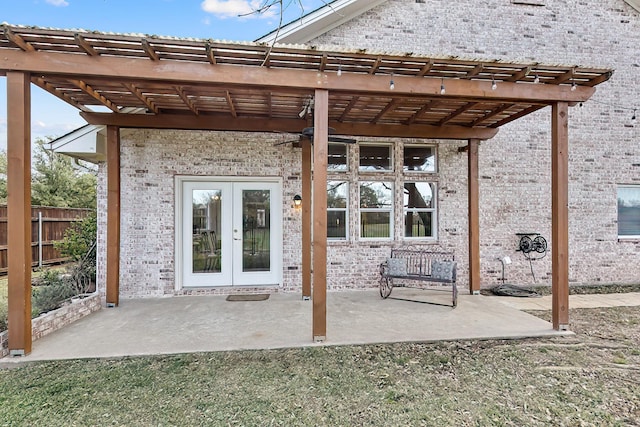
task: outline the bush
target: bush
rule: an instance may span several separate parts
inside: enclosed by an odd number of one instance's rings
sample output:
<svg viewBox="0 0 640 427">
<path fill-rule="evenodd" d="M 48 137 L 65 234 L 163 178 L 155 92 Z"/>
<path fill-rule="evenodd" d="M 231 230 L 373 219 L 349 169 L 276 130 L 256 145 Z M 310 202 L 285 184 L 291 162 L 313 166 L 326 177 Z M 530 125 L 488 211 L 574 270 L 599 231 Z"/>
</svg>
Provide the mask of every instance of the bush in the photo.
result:
<svg viewBox="0 0 640 427">
<path fill-rule="evenodd" d="M 8 308 L 6 304 L 0 303 L 0 332 L 7 330 L 8 316 Z"/>
<path fill-rule="evenodd" d="M 75 261 L 79 261 L 83 259 L 87 253 L 89 253 L 95 245 L 97 233 L 97 220 L 96 213 L 94 211 L 81 221 L 76 223 L 65 231 L 63 240 L 54 243 L 54 247 L 60 251 L 62 256 L 70 257 Z"/>
<path fill-rule="evenodd" d="M 69 275 L 62 275 L 59 270 L 46 270 L 34 283 L 32 290 L 32 316 L 35 317 L 41 314 L 57 309 L 66 301 L 77 294 L 74 284 Z"/>
</svg>

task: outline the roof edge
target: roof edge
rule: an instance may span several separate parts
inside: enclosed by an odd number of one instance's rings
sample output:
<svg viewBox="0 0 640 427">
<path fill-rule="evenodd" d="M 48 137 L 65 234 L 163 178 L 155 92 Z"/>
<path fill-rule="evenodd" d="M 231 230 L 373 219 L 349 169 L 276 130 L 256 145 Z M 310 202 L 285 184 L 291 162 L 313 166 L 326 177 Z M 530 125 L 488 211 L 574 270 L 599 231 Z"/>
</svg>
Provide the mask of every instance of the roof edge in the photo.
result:
<svg viewBox="0 0 640 427">
<path fill-rule="evenodd" d="M 256 42 L 271 43 L 275 42 L 282 43 L 306 43 L 315 38 L 347 22 L 373 8 L 385 2 L 387 0 L 335 0 L 283 26 L 256 40 Z"/>
</svg>

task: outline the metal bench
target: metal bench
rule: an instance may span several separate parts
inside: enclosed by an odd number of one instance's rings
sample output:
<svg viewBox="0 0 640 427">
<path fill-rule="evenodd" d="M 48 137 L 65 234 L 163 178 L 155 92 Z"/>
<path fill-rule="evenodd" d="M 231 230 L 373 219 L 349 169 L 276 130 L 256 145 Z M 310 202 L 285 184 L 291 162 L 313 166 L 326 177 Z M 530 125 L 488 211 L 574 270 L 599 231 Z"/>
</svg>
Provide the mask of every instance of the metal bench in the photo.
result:
<svg viewBox="0 0 640 427">
<path fill-rule="evenodd" d="M 394 287 L 406 287 L 411 286 L 412 282 L 430 282 L 442 285 L 448 285 L 446 289 L 442 289 L 430 287 L 429 290 L 450 291 L 452 295 L 452 307 L 457 307 L 457 299 L 456 272 L 457 264 L 453 253 L 411 249 L 392 249 L 390 257 L 380 265 L 380 296 L 385 299 L 390 295 Z"/>
</svg>

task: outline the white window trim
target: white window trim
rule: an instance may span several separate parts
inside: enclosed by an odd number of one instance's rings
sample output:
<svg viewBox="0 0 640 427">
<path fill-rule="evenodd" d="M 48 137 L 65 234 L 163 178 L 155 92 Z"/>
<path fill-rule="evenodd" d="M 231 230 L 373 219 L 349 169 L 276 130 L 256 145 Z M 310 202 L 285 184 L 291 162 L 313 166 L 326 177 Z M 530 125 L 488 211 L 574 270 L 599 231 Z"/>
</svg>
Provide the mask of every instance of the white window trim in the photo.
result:
<svg viewBox="0 0 640 427">
<path fill-rule="evenodd" d="M 371 174 L 384 173 L 394 173 L 394 152 L 393 147 L 395 146 L 391 143 L 368 143 L 364 142 L 359 144 L 358 155 L 358 172 L 366 174 L 371 173 Z M 362 169 L 361 167 L 360 160 L 361 156 L 360 155 L 362 146 L 367 147 L 387 147 L 389 151 L 390 161 L 390 169 L 384 169 L 376 170 Z"/>
<path fill-rule="evenodd" d="M 402 171 L 404 174 L 411 175 L 415 174 L 420 175 L 425 175 L 427 174 L 434 175 L 438 173 L 438 149 L 437 145 L 429 144 L 404 144 L 402 147 Z M 434 170 L 430 171 L 404 170 L 404 150 L 407 148 L 424 148 L 428 147 L 432 148 L 434 155 Z"/>
<path fill-rule="evenodd" d="M 358 213 L 358 232 L 359 240 L 366 241 L 391 241 L 395 240 L 394 227 L 395 219 L 394 221 L 395 201 L 394 192 L 395 184 L 393 181 L 389 181 L 372 179 L 366 179 L 357 182 L 358 188 L 358 204 L 359 208 Z M 361 199 L 360 191 L 362 182 L 374 182 L 385 183 L 391 186 L 392 196 L 392 201 L 389 208 L 364 208 L 360 207 Z M 371 212 L 378 213 L 389 212 L 389 237 L 362 237 L 362 218 L 361 214 L 364 212 Z"/>
<path fill-rule="evenodd" d="M 346 203 L 345 208 L 333 208 L 327 207 L 327 212 L 345 212 L 345 237 L 327 237 L 327 241 L 348 241 L 350 236 L 349 231 L 349 205 L 350 201 L 349 197 L 350 191 L 350 182 L 345 179 L 328 179 L 327 183 L 332 181 L 337 182 L 343 182 L 347 185 Z"/>
<path fill-rule="evenodd" d="M 350 152 L 349 148 L 346 144 L 338 143 L 331 143 L 331 142 L 327 145 L 344 146 L 345 148 L 345 155 L 346 155 L 345 159 L 346 163 L 345 164 L 346 168 L 344 170 L 332 169 L 329 168 L 329 164 L 327 161 L 327 172 L 330 174 L 345 174 L 349 172 L 350 170 Z"/>
<path fill-rule="evenodd" d="M 401 200 L 402 210 L 402 219 L 401 223 L 403 224 L 402 231 L 402 239 L 410 241 L 438 241 L 438 187 L 437 182 L 429 181 L 419 181 L 405 180 L 402 187 L 403 195 Z M 432 208 L 413 208 L 409 209 L 404 207 L 404 183 L 427 183 L 431 185 L 433 190 Z M 432 222 L 431 226 L 433 231 L 433 236 L 425 237 L 409 237 L 405 236 L 404 221 L 406 217 L 406 213 L 410 211 L 413 212 L 432 212 Z"/>
<path fill-rule="evenodd" d="M 618 208 L 617 204 L 618 196 L 618 190 L 624 188 L 628 188 L 636 190 L 640 192 L 640 185 L 626 184 L 621 185 L 616 185 L 616 212 L 618 217 Z M 640 234 L 632 235 L 623 235 L 619 234 L 619 222 L 617 225 L 617 234 L 618 240 L 640 240 Z"/>
</svg>

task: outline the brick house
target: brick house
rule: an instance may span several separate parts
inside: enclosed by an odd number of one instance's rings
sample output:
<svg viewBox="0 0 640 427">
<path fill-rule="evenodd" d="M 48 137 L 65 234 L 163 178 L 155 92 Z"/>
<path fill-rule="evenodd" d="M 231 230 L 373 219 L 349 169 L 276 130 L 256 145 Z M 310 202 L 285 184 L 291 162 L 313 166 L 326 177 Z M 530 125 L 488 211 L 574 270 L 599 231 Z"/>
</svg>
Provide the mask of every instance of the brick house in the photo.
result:
<svg viewBox="0 0 640 427">
<path fill-rule="evenodd" d="M 640 195 L 639 169 L 638 128 L 632 125 L 633 108 L 639 106 L 638 57 L 633 54 L 640 28 L 639 12 L 622 0 L 582 2 L 548 1 L 426 1 L 391 0 L 337 2 L 348 11 L 332 13 L 328 6 L 308 15 L 312 24 L 293 22 L 281 29 L 282 42 L 315 45 L 355 46 L 374 51 L 394 51 L 493 60 L 592 65 L 615 68 L 615 75 L 587 104 L 570 109 L 570 176 L 569 196 L 570 226 L 570 282 L 575 284 L 637 282 L 640 278 L 637 267 L 639 222 L 630 236 L 619 234 L 617 198 L 628 189 Z M 336 150 L 346 150 L 347 164 L 334 165 L 327 176 L 334 186 L 344 182 L 346 205 L 332 209 L 333 219 L 347 221 L 328 242 L 328 289 L 375 287 L 377 264 L 388 255 L 390 247 L 405 244 L 439 246 L 459 253 L 461 285 L 467 284 L 467 198 L 466 155 L 457 150 L 467 142 L 405 139 L 358 138 L 358 145 L 335 145 Z M 181 286 L 174 249 L 175 195 L 174 175 L 206 176 L 282 176 L 282 193 L 285 203 L 301 192 L 299 151 L 285 144 L 261 151 L 259 159 L 244 155 L 253 150 L 256 134 L 153 130 L 126 131 L 122 138 L 123 237 L 122 263 L 120 292 L 124 296 L 156 296 L 203 292 L 233 292 L 233 288 Z M 550 242 L 551 225 L 550 118 L 547 110 L 541 110 L 502 128 L 497 136 L 480 145 L 481 261 L 482 286 L 494 286 L 502 275 L 500 258 L 509 255 L 513 263 L 506 268 L 507 281 L 518 284 L 551 284 L 551 257 L 530 261 L 518 250 L 519 233 L 539 233 Z M 390 207 L 390 232 L 380 238 L 367 239 L 361 226 L 366 216 L 359 207 L 359 184 L 392 183 L 397 194 L 408 177 L 403 170 L 404 146 L 418 143 L 433 151 L 432 164 L 426 171 L 410 174 L 412 180 L 429 183 L 434 202 L 430 209 L 431 229 L 418 238 L 405 237 L 403 207 L 399 193 Z M 282 274 L 275 291 L 298 291 L 300 286 L 301 242 L 297 239 L 285 239 L 282 249 Z M 362 146 L 370 152 L 383 150 L 392 164 L 359 167 Z M 295 235 L 300 228 L 300 214 L 285 209 L 282 225 L 285 237 Z M 258 137 L 277 145 L 284 137 L 271 134 Z M 101 173 L 100 194 L 104 195 L 106 173 Z M 102 196 L 98 212 L 105 212 L 105 200 Z M 265 290 L 240 287 L 241 292 Z"/>
<path fill-rule="evenodd" d="M 313 152 L 326 155 L 326 246 L 326 258 L 314 267 L 317 275 L 325 264 L 327 290 L 376 287 L 378 264 L 388 256 L 391 248 L 406 245 L 451 250 L 457 254 L 459 283 L 473 290 L 496 284 L 502 273 L 500 258 L 511 257 L 506 273 L 509 283 L 526 284 L 551 284 L 554 269 L 551 255 L 530 261 L 517 249 L 522 234 L 546 236 L 552 254 L 554 241 L 569 249 L 568 281 L 575 283 L 636 282 L 640 221 L 637 216 L 640 194 L 638 128 L 631 123 L 640 90 L 635 42 L 640 23 L 635 3 L 621 0 L 589 1 L 489 1 L 337 0 L 280 29 L 280 42 L 312 45 L 268 50 L 275 33 L 264 37 L 259 45 L 277 76 L 277 57 L 296 54 L 304 58 L 325 51 L 315 86 L 332 85 L 347 93 L 350 79 L 371 87 L 354 69 L 359 60 L 370 60 L 373 82 L 403 96 L 380 95 L 380 87 L 350 98 L 329 100 L 329 124 L 355 143 L 328 143 L 324 152 L 316 141 Z M 303 194 L 302 205 L 312 197 L 304 189 L 306 144 L 289 143 L 299 138 L 288 123 L 321 129 L 317 97 L 291 89 L 296 102 L 247 94 L 207 92 L 206 86 L 194 97 L 172 84 L 170 100 L 145 66 L 140 71 L 158 98 L 154 101 L 132 80 L 124 83 L 125 95 L 99 78 L 100 90 L 81 81 L 76 87 L 113 110 L 114 114 L 84 112 L 96 140 L 92 160 L 100 160 L 99 148 L 117 140 L 118 152 L 100 164 L 98 214 L 98 289 L 109 298 L 109 280 L 117 282 L 117 297 L 130 297 L 249 292 L 301 292 L 308 244 L 304 244 L 304 210 L 295 207 L 295 196 Z M 256 132 L 265 121 L 253 119 L 228 130 L 222 120 L 213 127 L 203 122 L 196 99 L 213 107 L 221 103 L 229 112 L 229 122 L 240 123 L 244 109 L 293 110 L 294 116 L 271 122 L 267 132 Z M 559 206 L 551 171 L 558 171 L 550 141 L 567 139 L 557 121 L 569 105 L 568 209 Z M 167 114 L 155 120 L 148 114 L 121 114 L 120 105 L 157 114 L 170 111 L 180 101 L 197 117 L 176 125 Z M 413 91 L 403 59 L 421 57 L 420 77 L 436 77 Z M 434 133 L 421 137 L 372 131 L 413 122 Z M 552 235 L 552 225 L 566 210 L 569 214 L 568 243 Z M 145 39 L 128 41 L 142 46 L 141 52 L 157 64 L 165 57 Z M 37 83 L 69 102 L 66 86 L 53 78 Z M 470 187 L 479 189 L 479 223 L 470 210 Z M 352 133 L 340 125 L 359 113 L 368 126 L 351 125 Z M 87 55 L 96 57 L 94 45 L 71 34 Z M 481 137 L 465 133 L 491 118 Z M 213 66 L 218 53 L 213 46 L 201 42 Z M 479 171 L 472 183 L 469 162 L 475 154 Z M 28 37 L 8 39 L 25 51 Z M 479 270 L 470 274 L 470 259 L 478 261 Z M 117 228 L 108 217 L 118 207 Z M 54 74 L 57 65 L 37 65 Z M 419 125 L 431 113 L 435 124 Z M 118 236 L 118 240 L 108 240 L 110 227 Z M 436 126 L 460 133 L 437 133 Z M 542 103 L 536 91 L 550 94 Z M 177 48 L 165 55 L 187 54 Z M 228 83 L 242 77 L 224 75 Z M 476 234 L 478 252 L 469 235 Z M 82 148 L 74 148 L 75 155 L 83 157 Z M 314 187 L 313 201 L 317 201 L 319 187 Z M 591 87 L 606 81 L 594 94 Z M 341 108 L 337 119 L 330 108 Z M 618 226 L 621 214 L 626 228 Z M 485 133 L 500 128 L 496 136 Z"/>
</svg>

